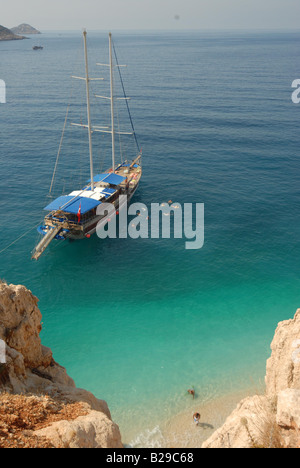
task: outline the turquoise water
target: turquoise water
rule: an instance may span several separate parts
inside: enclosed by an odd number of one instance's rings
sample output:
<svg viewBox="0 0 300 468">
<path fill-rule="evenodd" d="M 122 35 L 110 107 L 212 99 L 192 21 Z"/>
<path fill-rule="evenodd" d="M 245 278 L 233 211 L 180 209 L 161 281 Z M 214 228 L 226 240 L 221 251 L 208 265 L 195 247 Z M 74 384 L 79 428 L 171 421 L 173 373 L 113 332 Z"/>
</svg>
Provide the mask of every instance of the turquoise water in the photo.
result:
<svg viewBox="0 0 300 468">
<path fill-rule="evenodd" d="M 162 33 L 119 33 L 114 35 L 120 63 L 128 63 L 124 78 L 137 133 L 144 153 L 144 176 L 135 200 L 149 205 L 153 202 L 205 203 L 205 246 L 199 251 L 185 251 L 184 240 L 100 240 L 96 237 L 76 243 L 56 243 L 37 264 L 29 259 L 38 236 L 33 230 L 0 256 L 1 268 L 0 276 L 9 282 L 25 284 L 39 298 L 43 319 L 42 343 L 51 347 L 55 358 L 81 386 L 108 402 L 114 419 L 120 424 L 126 443 L 146 429 L 152 430 L 162 420 L 189 406 L 186 389 L 194 386 L 201 402 L 216 396 L 255 384 L 263 378 L 271 341 L 277 322 L 292 317 L 299 304 L 299 204 L 300 200 L 299 149 L 299 107 L 291 102 L 291 82 L 299 77 L 298 52 L 300 33 L 219 33 L 210 32 Z M 1 179 L 0 204 L 1 248 L 39 223 L 45 207 L 70 91 L 70 75 L 81 73 L 81 33 L 43 34 L 44 51 L 36 53 L 31 50 L 34 40 L 0 43 L 0 79 L 6 80 L 8 103 L 1 106 L 0 155 Z M 74 177 L 82 182 L 88 177 L 88 151 L 85 137 L 68 129 L 55 189 L 57 194 L 71 187 Z M 100 73 L 93 64 L 105 61 L 106 34 L 91 33 L 88 38 L 92 73 Z M 108 152 L 106 139 L 95 139 L 96 164 L 100 167 Z M 75 87 L 73 93 L 80 103 L 85 91 Z M 75 107 L 74 120 L 81 112 Z"/>
</svg>

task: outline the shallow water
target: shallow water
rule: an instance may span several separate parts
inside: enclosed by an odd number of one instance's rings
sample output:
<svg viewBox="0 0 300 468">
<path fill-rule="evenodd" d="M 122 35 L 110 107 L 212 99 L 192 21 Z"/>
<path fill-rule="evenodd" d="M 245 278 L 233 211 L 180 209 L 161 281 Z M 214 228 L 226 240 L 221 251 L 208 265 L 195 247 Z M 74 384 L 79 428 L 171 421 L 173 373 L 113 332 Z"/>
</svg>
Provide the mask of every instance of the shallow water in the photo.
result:
<svg viewBox="0 0 300 468">
<path fill-rule="evenodd" d="M 66 368 L 78 386 L 86 388 L 107 401 L 114 419 L 121 425 L 124 441 L 128 443 L 148 431 L 152 444 L 159 444 L 160 422 L 184 410 L 190 404 L 185 391 L 193 385 L 202 401 L 251 386 L 263 378 L 271 341 L 277 322 L 292 316 L 299 305 L 299 148 L 299 108 L 291 102 L 291 82 L 298 77 L 297 55 L 300 33 L 215 33 L 211 32 L 151 33 L 119 33 L 114 35 L 120 63 L 128 63 L 124 78 L 136 129 L 143 152 L 144 176 L 135 200 L 149 205 L 153 202 L 205 203 L 205 246 L 199 251 L 185 251 L 184 240 L 100 240 L 96 237 L 76 243 L 56 243 L 37 264 L 29 259 L 38 236 L 33 230 L 1 255 L 1 274 L 8 282 L 25 284 L 39 297 L 43 320 L 42 341 L 53 349 L 55 359 Z M 0 152 L 1 174 L 0 206 L 1 248 L 7 245 L 39 223 L 45 206 L 70 93 L 70 75 L 82 73 L 82 46 L 80 33 L 43 34 L 44 51 L 32 52 L 33 40 L 0 43 L 0 76 L 7 84 L 7 104 L 1 106 Z M 89 174 L 87 136 L 68 127 L 55 187 L 55 194 L 72 187 L 73 181 L 84 182 Z M 94 63 L 106 61 L 106 34 L 90 33 L 89 38 L 91 74 L 99 72 Z M 109 167 L 109 152 L 107 139 L 94 137 L 96 168 Z M 80 104 L 84 100 L 84 89 L 76 82 L 72 94 Z M 70 117 L 86 119 L 78 104 Z"/>
</svg>

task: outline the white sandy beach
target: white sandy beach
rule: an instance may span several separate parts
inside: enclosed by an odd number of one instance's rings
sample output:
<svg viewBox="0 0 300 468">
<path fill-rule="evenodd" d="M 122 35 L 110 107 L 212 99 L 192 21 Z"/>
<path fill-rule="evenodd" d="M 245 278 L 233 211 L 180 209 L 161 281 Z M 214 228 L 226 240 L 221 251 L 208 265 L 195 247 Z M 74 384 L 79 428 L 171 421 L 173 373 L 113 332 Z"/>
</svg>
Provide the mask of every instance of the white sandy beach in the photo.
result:
<svg viewBox="0 0 300 468">
<path fill-rule="evenodd" d="M 142 427 L 148 419 L 149 415 L 143 420 L 139 421 L 138 426 L 130 424 L 131 428 L 128 432 L 123 433 L 122 423 L 120 427 L 123 441 L 127 447 L 138 448 L 201 448 L 203 442 L 207 440 L 217 429 L 223 425 L 227 418 L 237 406 L 242 399 L 255 394 L 262 394 L 264 391 L 264 384 L 257 384 L 257 386 L 231 392 L 219 397 L 213 397 L 207 401 L 196 395 L 195 399 L 187 395 L 188 400 L 185 409 L 175 415 L 159 421 L 156 417 L 153 426 L 148 425 L 148 428 Z M 198 411 L 201 415 L 200 425 L 196 426 L 193 420 L 193 414 Z"/>
<path fill-rule="evenodd" d="M 236 407 L 240 401 L 248 396 L 258 393 L 258 388 L 253 388 L 229 394 L 219 398 L 211 400 L 203 404 L 199 399 L 195 398 L 189 410 L 182 412 L 166 422 L 162 428 L 162 432 L 166 448 L 201 448 L 202 444 L 220 427 L 222 426 L 227 418 Z M 201 420 L 198 426 L 193 422 L 193 414 L 198 411 L 201 415 Z"/>
</svg>

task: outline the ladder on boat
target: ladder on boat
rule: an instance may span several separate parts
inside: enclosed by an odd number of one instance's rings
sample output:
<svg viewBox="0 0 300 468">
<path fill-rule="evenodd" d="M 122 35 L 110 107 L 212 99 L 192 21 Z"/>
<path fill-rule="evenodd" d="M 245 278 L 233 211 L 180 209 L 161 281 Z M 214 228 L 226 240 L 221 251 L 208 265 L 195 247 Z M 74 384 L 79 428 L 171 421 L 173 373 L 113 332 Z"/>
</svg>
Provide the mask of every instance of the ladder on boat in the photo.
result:
<svg viewBox="0 0 300 468">
<path fill-rule="evenodd" d="M 51 242 L 55 237 L 62 229 L 59 225 L 54 228 L 49 230 L 47 233 L 40 242 L 35 249 L 32 255 L 32 259 L 37 260 L 38 260 L 49 245 Z"/>
</svg>

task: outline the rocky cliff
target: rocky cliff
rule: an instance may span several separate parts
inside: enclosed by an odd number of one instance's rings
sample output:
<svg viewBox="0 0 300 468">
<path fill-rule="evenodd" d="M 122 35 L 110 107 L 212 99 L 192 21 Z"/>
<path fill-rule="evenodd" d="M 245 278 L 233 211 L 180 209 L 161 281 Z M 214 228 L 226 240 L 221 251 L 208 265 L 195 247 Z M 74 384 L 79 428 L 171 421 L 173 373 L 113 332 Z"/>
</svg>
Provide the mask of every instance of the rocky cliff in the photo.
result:
<svg viewBox="0 0 300 468">
<path fill-rule="evenodd" d="M 0 41 L 20 40 L 25 39 L 26 39 L 26 37 L 20 36 L 15 34 L 10 30 L 0 25 Z"/>
<path fill-rule="evenodd" d="M 279 323 L 271 347 L 272 351 L 271 358 L 267 361 L 266 382 L 266 391 L 264 395 L 259 395 L 243 400 L 228 418 L 223 426 L 218 430 L 203 444 L 203 448 L 300 448 L 300 308 L 293 319 Z"/>
<path fill-rule="evenodd" d="M 65 369 L 55 362 L 51 350 L 41 344 L 40 336 L 41 326 L 41 313 L 38 307 L 38 299 L 28 290 L 23 286 L 8 285 L 0 281 L 0 341 L 6 352 L 0 354 L 0 399 L 0 446 L 35 446 L 43 446 L 82 448 L 122 448 L 120 432 L 118 426 L 113 422 L 106 402 L 99 400 L 88 391 L 76 388 L 74 382 L 67 374 Z"/>
</svg>

